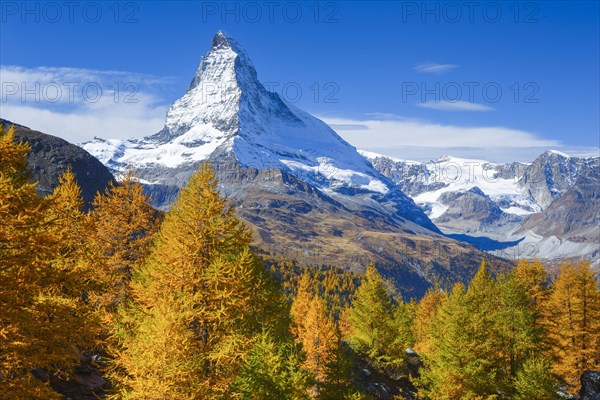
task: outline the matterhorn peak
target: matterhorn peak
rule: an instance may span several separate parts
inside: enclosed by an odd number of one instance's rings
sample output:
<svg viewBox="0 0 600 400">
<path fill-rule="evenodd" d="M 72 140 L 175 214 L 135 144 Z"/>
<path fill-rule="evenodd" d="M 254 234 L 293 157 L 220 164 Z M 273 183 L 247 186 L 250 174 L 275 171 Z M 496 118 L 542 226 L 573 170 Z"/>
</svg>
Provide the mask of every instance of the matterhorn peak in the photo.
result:
<svg viewBox="0 0 600 400">
<path fill-rule="evenodd" d="M 211 42 L 211 48 L 207 54 L 201 58 L 201 61 L 196 73 L 187 91 L 192 90 L 202 84 L 206 86 L 212 87 L 217 84 L 234 84 L 246 80 L 252 82 L 257 81 L 257 76 L 256 71 L 250 59 L 243 48 L 231 37 L 219 30 L 213 38 Z M 226 83 L 217 79 L 225 77 L 229 79 Z M 228 73 L 228 75 L 223 75 L 223 73 Z"/>
<path fill-rule="evenodd" d="M 234 43 L 234 48 L 236 43 L 237 44 L 233 38 L 232 38 L 227 34 L 220 30 L 219 30 L 212 39 L 211 46 L 212 49 L 217 49 L 232 48 L 232 43 Z"/>
<path fill-rule="evenodd" d="M 173 197 L 166 195 L 164 185 L 183 186 L 187 177 L 197 168 L 198 163 L 209 160 L 215 164 L 234 163 L 241 168 L 282 171 L 303 181 L 322 193 L 351 207 L 356 207 L 356 198 L 360 197 L 373 208 L 377 202 L 384 209 L 389 201 L 394 212 L 418 223 L 427 229 L 438 231 L 421 210 L 385 177 L 375 170 L 368 160 L 322 121 L 284 101 L 278 94 L 268 91 L 259 81 L 255 70 L 247 54 L 234 39 L 220 31 L 213 37 L 208 53 L 202 57 L 192 83 L 184 95 L 173 103 L 167 114 L 164 128 L 157 134 L 144 138 L 118 143 L 97 141 L 85 147 L 116 169 L 126 165 L 140 170 L 143 179 L 151 182 L 156 196 L 162 199 L 158 207 L 168 206 Z"/>
</svg>

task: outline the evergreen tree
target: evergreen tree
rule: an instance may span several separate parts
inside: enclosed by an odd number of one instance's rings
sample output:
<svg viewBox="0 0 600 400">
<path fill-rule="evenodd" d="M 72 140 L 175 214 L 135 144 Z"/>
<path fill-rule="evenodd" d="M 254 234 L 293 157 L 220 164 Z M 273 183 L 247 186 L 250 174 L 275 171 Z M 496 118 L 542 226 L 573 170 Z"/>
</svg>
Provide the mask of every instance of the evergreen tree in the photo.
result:
<svg viewBox="0 0 600 400">
<path fill-rule="evenodd" d="M 415 337 L 413 327 L 416 315 L 417 302 L 412 301 L 405 303 L 401 301 L 397 305 L 394 316 L 394 321 L 393 321 L 396 334 L 394 347 L 402 351 L 414 347 L 415 341 Z"/>
<path fill-rule="evenodd" d="M 471 390 L 469 382 L 475 360 L 471 360 L 469 332 L 466 328 L 470 318 L 465 299 L 465 287 L 461 284 L 457 284 L 453 288 L 447 300 L 444 300 L 435 318 L 431 323 L 431 336 L 430 350 L 424 356 L 426 367 L 421 371 L 421 375 L 417 382 L 421 392 L 432 399 L 460 399 L 474 397 L 475 393 Z"/>
<path fill-rule="evenodd" d="M 348 316 L 350 327 L 347 338 L 355 351 L 369 359 L 375 367 L 383 369 L 389 366 L 400 367 L 404 360 L 405 344 L 398 343 L 397 339 L 398 333 L 395 321 L 396 308 L 386 289 L 381 276 L 373 265 L 369 265 L 359 287 L 356 292 Z"/>
<path fill-rule="evenodd" d="M 501 356 L 503 360 L 503 374 L 505 387 L 510 387 L 514 378 L 523 362 L 531 356 L 540 354 L 542 349 L 541 345 L 543 332 L 536 322 L 538 318 L 534 303 L 526 286 L 520 283 L 515 273 L 510 272 L 501 280 L 499 290 L 500 294 L 497 318 L 495 324 L 501 339 Z"/>
<path fill-rule="evenodd" d="M 549 361 L 543 358 L 532 357 L 526 360 L 517 374 L 514 384 L 516 395 L 514 396 L 515 400 L 557 400 L 561 398 L 557 395 L 558 384 L 551 372 L 551 365 Z"/>
<path fill-rule="evenodd" d="M 485 261 L 483 261 L 478 271 L 470 283 L 465 296 L 465 301 L 470 317 L 467 327 L 470 337 L 468 344 L 469 361 L 473 363 L 469 371 L 470 379 L 469 384 L 474 392 L 481 395 L 493 395 L 497 391 L 502 375 L 501 367 L 502 363 L 502 350 L 503 346 L 499 329 L 501 328 L 498 323 L 499 293 L 499 287 L 488 269 Z"/>
<path fill-rule="evenodd" d="M 501 386 L 502 370 L 502 341 L 496 326 L 498 298 L 498 287 L 483 261 L 481 267 L 471 282 L 467 291 L 459 283 L 454 287 L 447 301 L 444 301 L 432 324 L 431 330 L 432 334 L 429 354 L 425 358 L 428 366 L 423 372 L 419 384 L 432 399 L 469 399 L 494 397 Z"/>
<path fill-rule="evenodd" d="M 233 388 L 234 394 L 243 400 L 268 400 L 275 399 L 308 400 L 308 389 L 312 380 L 311 374 L 301 366 L 303 361 L 300 352 L 291 340 L 286 340 L 279 343 L 273 340 L 271 332 L 265 331 L 257 339 L 249 352 L 241 373 Z"/>
</svg>

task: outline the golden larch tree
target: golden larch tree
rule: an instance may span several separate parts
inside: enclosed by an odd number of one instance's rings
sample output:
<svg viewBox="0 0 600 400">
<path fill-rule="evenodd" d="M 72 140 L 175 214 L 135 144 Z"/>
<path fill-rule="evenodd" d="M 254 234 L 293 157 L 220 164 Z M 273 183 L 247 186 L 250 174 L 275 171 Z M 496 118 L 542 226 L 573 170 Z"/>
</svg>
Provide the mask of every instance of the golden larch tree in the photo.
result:
<svg viewBox="0 0 600 400">
<path fill-rule="evenodd" d="M 99 286 L 99 296 L 94 297 L 94 302 L 106 310 L 109 318 L 119 305 L 129 298 L 129 283 L 133 268 L 139 266 L 147 254 L 158 226 L 157 212 L 150 206 L 150 198 L 144 194 L 143 187 L 130 170 L 119 183 L 110 182 L 104 193 L 97 193 L 93 203 L 93 209 L 90 215 L 93 230 L 92 239 L 96 248 L 98 261 L 95 270 L 95 278 Z"/>
<path fill-rule="evenodd" d="M 30 183 L 26 170 L 26 156 L 29 146 L 24 143 L 17 143 L 12 128 L 6 133 L 0 130 L 0 369 L 0 391 L 6 398 L 61 398 L 51 388 L 47 382 L 37 378 L 45 375 L 63 379 L 70 378 L 75 366 L 79 364 L 82 351 L 93 344 L 95 325 L 89 305 L 85 299 L 85 276 L 79 265 L 80 242 L 75 239 L 81 212 L 78 208 L 81 204 L 80 191 L 69 171 L 63 177 L 52 195 L 42 200 L 36 192 L 34 183 Z"/>
<path fill-rule="evenodd" d="M 161 398 L 217 399 L 229 392 L 241 369 L 245 356 L 258 334 L 265 329 L 277 331 L 281 318 L 280 309 L 283 302 L 258 261 L 249 251 L 251 233 L 235 215 L 235 210 L 219 193 L 213 171 L 206 163 L 191 178 L 166 216 L 156 237 L 155 244 L 143 265 L 135 269 L 131 285 L 133 306 L 123 309 L 115 334 L 118 343 L 113 350 L 114 358 L 114 373 L 112 377 L 117 387 L 115 398 L 137 399 L 148 398 L 148 388 L 162 387 Z M 168 352 L 168 344 L 180 340 L 181 344 L 177 351 Z"/>
<path fill-rule="evenodd" d="M 554 283 L 554 289 L 549 298 L 546 326 L 548 326 L 553 355 L 555 360 L 553 370 L 575 391 L 579 386 L 579 378 L 585 369 L 594 369 L 600 361 L 600 293 L 588 260 L 584 260 L 574 264 L 568 262 L 563 265 Z"/>
<path fill-rule="evenodd" d="M 413 324 L 413 328 L 415 340 L 414 350 L 421 354 L 426 356 L 431 353 L 432 322 L 434 319 L 446 295 L 439 288 L 429 288 L 416 307 L 415 318 Z"/>
<path fill-rule="evenodd" d="M 295 297 L 291 307 L 291 316 L 292 320 L 291 329 L 293 335 L 298 339 L 301 331 L 305 328 L 303 326 L 310 308 L 310 304 L 314 296 L 313 283 L 309 272 L 305 271 L 301 276 L 298 283 L 298 287 L 296 297 Z"/>
<path fill-rule="evenodd" d="M 306 357 L 303 366 L 313 374 L 315 381 L 311 397 L 318 398 L 322 387 L 325 384 L 331 379 L 334 372 L 333 366 L 336 356 L 339 344 L 339 336 L 334 321 L 327 315 L 327 311 L 323 300 L 315 296 L 310 303 L 303 322 L 300 326 L 299 335 L 299 339 L 305 352 Z"/>
</svg>

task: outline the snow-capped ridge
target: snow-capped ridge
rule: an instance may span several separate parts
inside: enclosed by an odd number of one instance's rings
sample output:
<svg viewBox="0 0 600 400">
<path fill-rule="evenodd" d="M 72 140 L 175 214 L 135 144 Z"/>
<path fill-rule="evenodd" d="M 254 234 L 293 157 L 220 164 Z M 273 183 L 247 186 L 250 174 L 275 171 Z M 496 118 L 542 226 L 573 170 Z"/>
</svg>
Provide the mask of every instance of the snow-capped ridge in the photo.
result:
<svg viewBox="0 0 600 400">
<path fill-rule="evenodd" d="M 557 155 L 566 158 L 571 158 L 571 156 L 563 152 L 556 150 L 551 149 L 544 152 L 545 155 Z"/>
</svg>

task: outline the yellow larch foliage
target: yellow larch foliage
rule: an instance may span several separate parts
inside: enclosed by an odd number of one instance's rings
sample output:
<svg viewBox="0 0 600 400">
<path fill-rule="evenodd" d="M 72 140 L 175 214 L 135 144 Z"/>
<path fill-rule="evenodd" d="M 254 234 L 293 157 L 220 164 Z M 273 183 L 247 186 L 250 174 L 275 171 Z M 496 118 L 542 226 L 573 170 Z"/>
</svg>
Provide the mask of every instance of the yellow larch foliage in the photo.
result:
<svg viewBox="0 0 600 400">
<path fill-rule="evenodd" d="M 418 353 L 425 356 L 430 355 L 432 348 L 431 340 L 432 338 L 431 324 L 443 301 L 446 296 L 439 288 L 429 288 L 416 307 L 415 318 L 413 324 L 413 329 L 415 340 L 414 350 Z"/>
<path fill-rule="evenodd" d="M 149 388 L 162 387 L 161 398 L 219 399 L 227 393 L 240 372 L 245 355 L 259 333 L 266 329 L 272 329 L 279 324 L 282 299 L 274 289 L 256 258 L 249 252 L 250 232 L 235 215 L 235 211 L 219 193 L 213 171 L 206 163 L 181 191 L 178 199 L 166 216 L 156 236 L 155 244 L 143 265 L 135 269 L 131 285 L 133 306 L 123 308 L 114 336 L 118 344 L 112 350 L 114 357 L 114 372 L 112 376 L 117 388 L 116 398 L 143 399 Z M 164 368 L 174 379 L 165 381 L 160 373 Z M 182 344 L 178 351 L 169 351 L 179 340 Z"/>
<path fill-rule="evenodd" d="M 579 387 L 579 379 L 583 371 L 587 369 L 594 369 L 600 361 L 600 293 L 588 261 L 581 261 L 575 264 L 565 263 L 554 283 L 554 289 L 549 298 L 546 326 L 548 326 L 553 355 L 555 360 L 553 369 L 575 392 Z"/>
<path fill-rule="evenodd" d="M 515 269 L 515 273 L 518 281 L 527 288 L 529 295 L 534 303 L 536 310 L 541 314 L 545 302 L 547 301 L 549 293 L 547 286 L 548 286 L 548 275 L 543 265 L 539 260 L 536 259 L 532 261 L 520 259 Z"/>
<path fill-rule="evenodd" d="M 299 339 L 305 352 L 306 356 L 303 366 L 313 374 L 315 380 L 315 384 L 311 391 L 311 397 L 317 398 L 323 385 L 327 383 L 332 377 L 333 373 L 332 363 L 334 363 L 339 344 L 339 338 L 334 321 L 328 316 L 325 304 L 320 298 L 314 297 L 310 303 L 303 322 L 300 326 L 299 333 Z"/>
<path fill-rule="evenodd" d="M 85 291 L 85 279 L 81 279 L 78 241 L 73 240 L 76 234 L 81 202 L 80 193 L 71 173 L 67 172 L 60 180 L 60 184 L 52 195 L 42 200 L 35 191 L 35 184 L 28 181 L 26 169 L 26 156 L 29 146 L 23 143 L 17 144 L 12 130 L 5 133 L 0 130 L 0 369 L 0 393 L 7 398 L 61 398 L 47 383 L 35 377 L 46 374 L 60 378 L 68 378 L 80 360 L 81 351 L 93 345 L 96 326 L 89 306 L 82 295 Z"/>
<path fill-rule="evenodd" d="M 156 211 L 150 206 L 150 199 L 144 193 L 143 188 L 131 171 L 128 171 L 120 183 L 110 182 L 104 193 L 97 193 L 93 203 L 94 208 L 90 214 L 93 243 L 96 249 L 98 261 L 95 270 L 95 278 L 99 285 L 99 295 L 94 297 L 93 301 L 108 312 L 108 317 L 122 304 L 129 298 L 129 282 L 131 278 L 132 269 L 141 264 L 147 255 L 154 236 L 158 228 L 158 219 Z"/>
<path fill-rule="evenodd" d="M 304 272 L 299 279 L 297 293 L 292 304 L 291 311 L 292 322 L 291 329 L 293 335 L 298 341 L 300 334 L 304 328 L 304 324 L 307 315 L 310 308 L 310 304 L 314 295 L 313 284 L 314 284 L 308 272 Z"/>
</svg>

